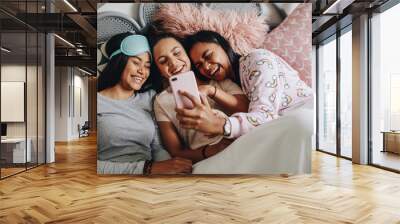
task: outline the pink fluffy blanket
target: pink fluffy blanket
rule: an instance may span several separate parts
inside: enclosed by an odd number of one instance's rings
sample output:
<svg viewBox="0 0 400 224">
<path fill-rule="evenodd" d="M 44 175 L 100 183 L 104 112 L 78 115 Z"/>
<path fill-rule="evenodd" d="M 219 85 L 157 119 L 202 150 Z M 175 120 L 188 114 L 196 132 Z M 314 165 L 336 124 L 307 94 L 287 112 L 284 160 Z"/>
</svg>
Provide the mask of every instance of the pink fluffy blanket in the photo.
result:
<svg viewBox="0 0 400 224">
<path fill-rule="evenodd" d="M 201 30 L 211 30 L 219 33 L 225 37 L 230 43 L 234 50 L 240 54 L 245 54 L 254 49 L 262 47 L 264 41 L 270 27 L 266 24 L 264 16 L 258 16 L 258 11 L 253 11 L 239 12 L 231 10 L 215 10 L 204 6 L 198 7 L 194 4 L 186 3 L 166 3 L 160 5 L 159 10 L 152 19 L 155 20 L 159 20 L 164 31 L 172 33 L 181 37 L 191 34 Z"/>
</svg>

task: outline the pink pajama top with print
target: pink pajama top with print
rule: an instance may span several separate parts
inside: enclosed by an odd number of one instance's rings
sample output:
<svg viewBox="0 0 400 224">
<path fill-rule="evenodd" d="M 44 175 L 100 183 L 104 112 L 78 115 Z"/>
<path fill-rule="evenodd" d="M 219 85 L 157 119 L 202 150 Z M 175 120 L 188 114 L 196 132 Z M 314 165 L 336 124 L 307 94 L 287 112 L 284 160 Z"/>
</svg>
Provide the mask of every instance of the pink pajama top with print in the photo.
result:
<svg viewBox="0 0 400 224">
<path fill-rule="evenodd" d="M 262 49 L 258 49 L 240 58 L 240 76 L 242 88 L 249 100 L 249 109 L 248 113 L 235 113 L 229 118 L 232 128 L 230 138 L 236 138 L 249 132 L 252 128 L 278 118 L 286 110 L 304 103 L 313 98 L 313 90 L 304 82 L 299 78 L 298 73 L 281 58 L 268 50 Z"/>
</svg>

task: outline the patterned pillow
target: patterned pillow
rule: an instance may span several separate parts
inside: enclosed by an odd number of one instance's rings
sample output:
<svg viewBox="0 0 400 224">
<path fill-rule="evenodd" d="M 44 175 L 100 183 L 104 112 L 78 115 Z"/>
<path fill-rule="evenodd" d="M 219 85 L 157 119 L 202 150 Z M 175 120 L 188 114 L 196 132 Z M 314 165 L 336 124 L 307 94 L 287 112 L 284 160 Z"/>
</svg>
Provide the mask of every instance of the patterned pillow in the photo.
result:
<svg viewBox="0 0 400 224">
<path fill-rule="evenodd" d="M 311 71 L 312 37 L 312 24 L 311 20 L 312 12 L 311 14 L 312 4 L 310 3 L 303 3 L 298 6 L 280 25 L 269 33 L 264 41 L 263 48 L 270 50 L 282 58 L 292 67 L 299 72 L 300 78 L 310 86 L 312 82 Z"/>
</svg>

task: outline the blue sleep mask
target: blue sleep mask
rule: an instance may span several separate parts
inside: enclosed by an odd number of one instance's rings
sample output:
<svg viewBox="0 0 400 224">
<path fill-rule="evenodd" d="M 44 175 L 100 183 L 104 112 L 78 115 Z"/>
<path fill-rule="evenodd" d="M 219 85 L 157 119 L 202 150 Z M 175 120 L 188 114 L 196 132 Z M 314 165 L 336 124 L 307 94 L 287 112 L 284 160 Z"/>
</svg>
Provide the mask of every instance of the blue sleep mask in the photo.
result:
<svg viewBox="0 0 400 224">
<path fill-rule="evenodd" d="M 121 43 L 120 48 L 112 53 L 110 57 L 110 59 L 116 55 L 120 54 L 121 53 L 128 56 L 136 56 L 145 52 L 147 52 L 150 54 L 150 58 L 151 58 L 150 47 L 147 38 L 144 36 L 134 34 L 136 35 L 132 35 L 125 37 Z"/>
</svg>

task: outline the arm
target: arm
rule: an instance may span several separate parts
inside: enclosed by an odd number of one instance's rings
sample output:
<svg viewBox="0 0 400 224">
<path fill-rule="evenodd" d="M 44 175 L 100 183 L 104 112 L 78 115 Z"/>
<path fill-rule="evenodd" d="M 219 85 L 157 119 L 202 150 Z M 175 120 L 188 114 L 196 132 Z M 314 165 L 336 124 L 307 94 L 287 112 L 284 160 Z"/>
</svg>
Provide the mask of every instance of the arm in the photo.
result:
<svg viewBox="0 0 400 224">
<path fill-rule="evenodd" d="M 155 135 L 151 144 L 153 161 L 154 161 L 150 170 L 150 174 L 182 174 L 191 173 L 192 167 L 192 161 L 182 158 L 171 158 L 170 154 L 167 152 L 162 144 L 158 126 L 155 124 L 156 129 L 155 131 Z"/>
<path fill-rule="evenodd" d="M 229 116 L 230 115 L 234 113 L 243 112 L 244 112 L 248 111 L 249 100 L 247 98 L 244 94 L 231 95 L 222 90 L 218 90 L 216 95 L 213 99 L 226 110 Z"/>
<path fill-rule="evenodd" d="M 282 68 L 282 64 L 278 63 L 277 58 L 269 54 L 262 54 L 254 53 L 244 61 L 241 63 L 246 63 L 248 69 L 244 70 L 241 70 L 241 78 L 246 84 L 245 91 L 250 101 L 248 113 L 237 113 L 232 115 L 229 119 L 232 126 L 230 138 L 236 138 L 247 133 L 255 127 L 277 118 L 279 115 L 279 111 L 285 103 L 289 104 L 292 98 L 292 97 L 286 94 L 286 71 Z"/>
<path fill-rule="evenodd" d="M 276 61 L 257 57 L 260 55 L 255 55 L 256 57 L 250 59 L 252 63 L 247 72 L 242 72 L 241 77 L 248 88 L 246 92 L 250 101 L 248 113 L 237 113 L 231 116 L 229 119 L 232 129 L 230 137 L 235 138 L 240 136 L 246 133 L 254 127 L 273 119 L 275 119 L 278 115 L 279 107 L 283 97 L 279 80 L 278 68 Z M 207 107 L 197 103 L 195 108 L 191 110 L 183 110 L 177 111 L 180 116 L 180 121 L 185 128 L 191 128 L 212 134 L 222 134 L 224 123 L 218 122 L 211 122 L 212 116 L 207 113 Z M 186 96 L 193 100 L 194 98 L 190 96 Z"/>
<path fill-rule="evenodd" d="M 191 173 L 192 167 L 192 162 L 186 159 L 177 157 L 171 159 L 171 156 L 162 144 L 159 128 L 156 122 L 155 125 L 155 133 L 152 143 L 151 141 L 152 155 L 153 161 L 154 161 L 150 170 L 150 174 L 180 174 Z"/>
<path fill-rule="evenodd" d="M 169 152 L 173 157 L 179 157 L 188 159 L 195 163 L 202 160 L 214 155 L 226 148 L 231 142 L 222 141 L 217 144 L 208 146 L 201 147 L 197 149 L 192 149 L 188 148 L 182 144 L 182 140 L 180 139 L 178 134 L 172 122 L 158 122 L 160 129 L 161 136 L 165 146 Z M 203 150 L 205 150 L 205 157 L 203 156 Z"/>
<path fill-rule="evenodd" d="M 269 88 L 264 86 L 259 86 L 252 94 L 252 100 L 249 107 L 250 108 L 248 113 L 237 113 L 232 115 L 229 119 L 231 123 L 231 133 L 230 138 L 236 138 L 241 136 L 247 133 L 255 127 L 277 118 L 279 115 L 279 105 L 281 101 L 280 94 L 274 89 Z M 273 103 L 270 99 L 275 99 Z"/>
<path fill-rule="evenodd" d="M 168 150 L 172 157 L 180 157 L 192 160 L 194 162 L 196 162 L 202 160 L 202 154 L 201 149 L 199 150 L 192 150 L 188 148 L 186 148 L 182 142 L 181 138 L 179 136 L 175 127 L 172 122 L 169 122 L 161 121 L 159 122 L 158 123 L 160 129 L 161 137 L 161 138 L 167 150 Z"/>
<path fill-rule="evenodd" d="M 216 103 L 220 105 L 228 115 L 239 112 L 247 112 L 248 110 L 248 106 L 249 102 L 247 98 L 244 94 L 231 94 L 225 91 L 224 90 L 211 85 L 203 85 L 199 86 L 199 91 L 205 95 L 206 95 L 213 99 Z"/>
<path fill-rule="evenodd" d="M 183 142 L 179 135 L 178 131 L 175 127 L 168 115 L 166 111 L 162 107 L 158 98 L 156 98 L 154 102 L 154 111 L 157 122 L 160 132 L 162 142 L 165 147 L 172 157 L 180 157 L 188 159 L 194 162 L 199 161 L 202 159 L 201 151 L 193 150 L 188 150 L 183 143 Z"/>
<path fill-rule="evenodd" d="M 246 85 L 245 91 L 250 101 L 248 113 L 238 113 L 233 115 L 229 119 L 232 125 L 231 137 L 238 137 L 248 132 L 253 128 L 257 126 L 275 119 L 279 117 L 279 112 L 286 108 L 301 104 L 313 96 L 312 89 L 307 86 L 299 77 L 297 72 L 292 68 L 282 59 L 278 56 L 265 50 L 252 53 L 250 57 L 242 61 L 243 64 L 247 64 L 247 69 L 241 68 L 241 79 Z"/>
</svg>

